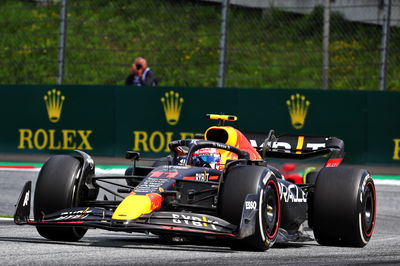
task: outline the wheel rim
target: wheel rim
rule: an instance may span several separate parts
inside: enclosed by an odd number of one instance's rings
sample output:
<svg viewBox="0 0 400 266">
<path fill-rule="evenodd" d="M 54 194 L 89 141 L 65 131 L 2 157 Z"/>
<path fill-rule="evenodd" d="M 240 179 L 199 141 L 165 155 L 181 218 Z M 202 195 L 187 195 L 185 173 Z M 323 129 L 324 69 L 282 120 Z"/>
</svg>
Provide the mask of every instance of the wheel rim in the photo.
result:
<svg viewBox="0 0 400 266">
<path fill-rule="evenodd" d="M 267 188 L 265 191 L 265 195 L 264 218 L 264 229 L 267 236 L 271 239 L 275 237 L 278 231 L 279 223 L 280 204 L 277 192 L 278 191 L 275 183 L 271 181 L 267 184 Z"/>
<path fill-rule="evenodd" d="M 363 228 L 366 236 L 369 237 L 372 235 L 373 227 L 374 229 L 375 219 L 375 191 L 372 183 L 368 183 L 366 187 L 365 193 L 364 196 L 362 214 Z"/>
</svg>

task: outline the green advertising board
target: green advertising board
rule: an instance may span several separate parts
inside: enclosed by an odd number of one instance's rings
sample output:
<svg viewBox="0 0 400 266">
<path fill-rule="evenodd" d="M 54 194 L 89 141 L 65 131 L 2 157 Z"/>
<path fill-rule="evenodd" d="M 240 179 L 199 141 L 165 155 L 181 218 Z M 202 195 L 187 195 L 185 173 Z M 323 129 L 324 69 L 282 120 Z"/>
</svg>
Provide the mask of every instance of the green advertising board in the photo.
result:
<svg viewBox="0 0 400 266">
<path fill-rule="evenodd" d="M 143 156 L 160 157 L 167 154 L 169 141 L 184 138 L 192 138 L 197 133 L 201 133 L 217 122 L 205 119 L 207 113 L 220 113 L 237 115 L 239 119 L 231 124 L 244 132 L 267 132 L 273 128 L 277 134 L 316 135 L 334 136 L 345 140 L 346 162 L 361 163 L 395 164 L 400 162 L 400 119 L 396 112 L 400 96 L 399 92 L 335 91 L 284 89 L 197 88 L 185 87 L 141 87 L 119 86 L 51 86 L 47 85 L 37 86 L 1 85 L 0 109 L 2 114 L 2 124 L 0 134 L 0 152 L 15 154 L 48 154 L 63 153 L 76 149 L 81 149 L 93 155 L 115 156 L 122 157 L 127 150 L 138 150 Z"/>
</svg>

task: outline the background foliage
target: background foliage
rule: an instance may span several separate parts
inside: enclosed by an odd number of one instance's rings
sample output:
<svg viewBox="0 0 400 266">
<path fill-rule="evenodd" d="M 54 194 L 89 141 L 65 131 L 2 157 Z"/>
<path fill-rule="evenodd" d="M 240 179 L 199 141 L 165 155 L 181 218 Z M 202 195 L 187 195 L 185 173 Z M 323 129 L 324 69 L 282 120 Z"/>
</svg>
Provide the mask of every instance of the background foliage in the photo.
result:
<svg viewBox="0 0 400 266">
<path fill-rule="evenodd" d="M 141 1 L 119 0 L 69 0 L 68 5 L 68 20 L 64 84 L 123 84 L 133 60 L 138 56 L 146 57 L 162 86 L 217 86 L 221 13 L 221 4 L 179 0 L 151 0 Z M 317 6 L 310 14 L 302 15 L 280 9 L 261 9 L 230 6 L 228 33 L 228 59 L 226 87 L 286 88 L 322 88 L 322 43 L 323 9 Z M 60 4 L 52 2 L 43 4 L 30 1 L 14 0 L 1 0 L 0 5 L 0 84 L 55 84 L 57 79 L 60 13 Z M 373 24 L 346 21 L 341 15 L 333 10 L 331 17 L 330 68 L 330 89 L 378 90 L 381 27 Z M 399 52 L 396 44 L 400 37 L 400 30 L 396 27 L 391 27 L 388 77 L 388 90 L 400 90 Z"/>
</svg>

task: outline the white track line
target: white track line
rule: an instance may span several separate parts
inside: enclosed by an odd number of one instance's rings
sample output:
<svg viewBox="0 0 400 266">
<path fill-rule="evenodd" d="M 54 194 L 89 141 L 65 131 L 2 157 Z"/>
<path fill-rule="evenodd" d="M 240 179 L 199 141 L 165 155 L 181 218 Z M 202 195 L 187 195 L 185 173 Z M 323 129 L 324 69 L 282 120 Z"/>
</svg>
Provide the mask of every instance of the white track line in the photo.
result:
<svg viewBox="0 0 400 266">
<path fill-rule="evenodd" d="M 117 169 L 119 168 L 112 169 L 108 169 L 96 168 L 95 173 L 96 171 L 96 174 L 108 175 L 109 174 L 124 174 L 126 169 Z M 7 171 L 32 172 L 39 172 L 41 168 L 0 168 L 1 171 Z"/>
<path fill-rule="evenodd" d="M 388 179 L 384 180 L 380 179 L 374 179 L 374 183 L 378 185 L 389 185 L 400 186 L 400 180 L 394 180 Z"/>
</svg>

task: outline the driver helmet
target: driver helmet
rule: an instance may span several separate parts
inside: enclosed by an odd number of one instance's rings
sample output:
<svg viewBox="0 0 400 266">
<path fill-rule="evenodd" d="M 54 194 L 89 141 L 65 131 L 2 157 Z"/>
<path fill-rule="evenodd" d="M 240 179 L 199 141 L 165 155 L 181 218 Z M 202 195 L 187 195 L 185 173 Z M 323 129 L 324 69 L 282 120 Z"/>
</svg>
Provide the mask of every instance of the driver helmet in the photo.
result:
<svg viewBox="0 0 400 266">
<path fill-rule="evenodd" d="M 219 162 L 221 161 L 221 155 L 216 148 L 203 148 L 198 150 L 193 154 L 193 161 L 195 165 L 204 166 L 208 166 L 214 169 L 218 169 L 218 171 L 220 166 Z"/>
</svg>

